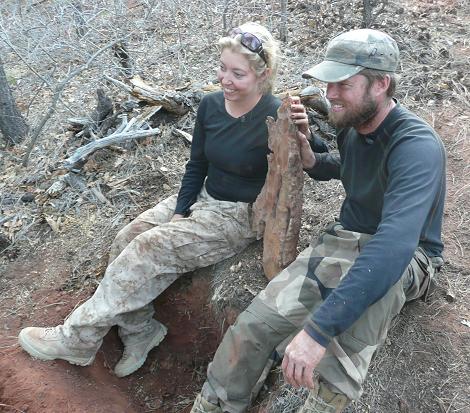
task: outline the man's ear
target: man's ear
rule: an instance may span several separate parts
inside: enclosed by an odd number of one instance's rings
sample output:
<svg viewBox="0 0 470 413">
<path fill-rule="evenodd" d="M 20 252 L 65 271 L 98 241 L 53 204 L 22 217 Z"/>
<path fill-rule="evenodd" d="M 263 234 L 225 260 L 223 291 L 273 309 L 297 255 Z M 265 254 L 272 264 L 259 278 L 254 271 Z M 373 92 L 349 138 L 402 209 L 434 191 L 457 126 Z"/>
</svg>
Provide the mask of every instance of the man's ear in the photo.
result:
<svg viewBox="0 0 470 413">
<path fill-rule="evenodd" d="M 383 78 L 375 79 L 373 87 L 374 93 L 377 97 L 383 94 L 386 95 L 386 94 L 391 82 L 391 76 L 387 74 L 387 75 L 383 76 Z"/>
</svg>

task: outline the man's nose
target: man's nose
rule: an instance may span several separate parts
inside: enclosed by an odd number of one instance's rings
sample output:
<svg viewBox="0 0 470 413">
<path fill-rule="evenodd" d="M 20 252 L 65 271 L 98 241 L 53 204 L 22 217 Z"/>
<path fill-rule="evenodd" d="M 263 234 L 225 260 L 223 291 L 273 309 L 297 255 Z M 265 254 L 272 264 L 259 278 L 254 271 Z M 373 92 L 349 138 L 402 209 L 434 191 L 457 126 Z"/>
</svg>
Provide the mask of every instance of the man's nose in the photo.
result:
<svg viewBox="0 0 470 413">
<path fill-rule="evenodd" d="M 338 87 L 337 83 L 328 83 L 327 85 L 326 92 L 326 96 L 328 100 L 334 99 L 334 98 L 338 97 Z"/>
</svg>

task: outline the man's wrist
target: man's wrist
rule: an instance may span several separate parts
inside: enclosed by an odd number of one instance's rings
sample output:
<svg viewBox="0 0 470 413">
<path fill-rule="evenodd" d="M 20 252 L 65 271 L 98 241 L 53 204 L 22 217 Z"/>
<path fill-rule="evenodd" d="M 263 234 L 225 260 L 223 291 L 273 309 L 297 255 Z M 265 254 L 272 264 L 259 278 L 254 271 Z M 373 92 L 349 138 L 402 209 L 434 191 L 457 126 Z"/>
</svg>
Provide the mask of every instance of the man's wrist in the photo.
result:
<svg viewBox="0 0 470 413">
<path fill-rule="evenodd" d="M 316 159 L 314 154 L 312 153 L 311 159 L 308 160 L 303 162 L 303 169 L 306 170 L 310 170 L 314 168 L 316 163 Z"/>
<path fill-rule="evenodd" d="M 313 326 L 313 323 L 309 322 L 307 322 L 304 326 L 303 328 L 306 333 L 314 340 L 319 344 L 324 347 L 328 347 L 330 340 L 331 342 L 331 337 L 328 336 L 319 331 L 318 329 Z"/>
</svg>

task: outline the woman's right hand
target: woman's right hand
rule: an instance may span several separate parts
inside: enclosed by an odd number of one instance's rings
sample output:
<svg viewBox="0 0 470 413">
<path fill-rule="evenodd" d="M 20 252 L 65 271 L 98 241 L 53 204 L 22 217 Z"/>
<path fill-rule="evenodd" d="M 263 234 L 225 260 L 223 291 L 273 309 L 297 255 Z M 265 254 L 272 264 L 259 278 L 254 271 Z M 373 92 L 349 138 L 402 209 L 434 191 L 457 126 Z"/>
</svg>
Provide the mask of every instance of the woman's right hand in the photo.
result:
<svg viewBox="0 0 470 413">
<path fill-rule="evenodd" d="M 301 102 L 300 97 L 296 96 L 290 96 L 290 100 L 291 118 L 294 123 L 297 127 L 299 132 L 305 135 L 307 139 L 310 139 L 310 132 L 309 128 L 308 117 L 305 107 Z"/>
<path fill-rule="evenodd" d="M 297 136 L 299 143 L 303 170 L 304 169 L 308 170 L 314 167 L 315 163 L 315 157 L 309 142 L 310 137 L 310 133 L 308 121 L 308 116 L 305 108 L 302 104 L 298 96 L 290 96 L 291 110 L 291 116 L 292 120 L 297 126 Z"/>
<path fill-rule="evenodd" d="M 180 214 L 174 214 L 170 221 L 174 221 L 184 218 L 184 215 Z"/>
</svg>

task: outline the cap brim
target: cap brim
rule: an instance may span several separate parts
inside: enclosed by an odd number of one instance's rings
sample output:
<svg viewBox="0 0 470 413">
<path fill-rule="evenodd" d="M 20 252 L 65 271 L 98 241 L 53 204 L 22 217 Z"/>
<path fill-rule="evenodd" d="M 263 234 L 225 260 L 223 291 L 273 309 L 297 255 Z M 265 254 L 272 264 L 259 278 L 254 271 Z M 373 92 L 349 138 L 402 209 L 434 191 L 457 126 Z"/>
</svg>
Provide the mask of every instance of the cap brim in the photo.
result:
<svg viewBox="0 0 470 413">
<path fill-rule="evenodd" d="M 326 60 L 318 64 L 312 68 L 303 73 L 302 76 L 304 78 L 313 78 L 319 80 L 323 82 L 332 83 L 339 82 L 347 79 L 357 74 L 365 68 L 361 66 L 350 65 L 342 63 L 331 61 Z"/>
</svg>

